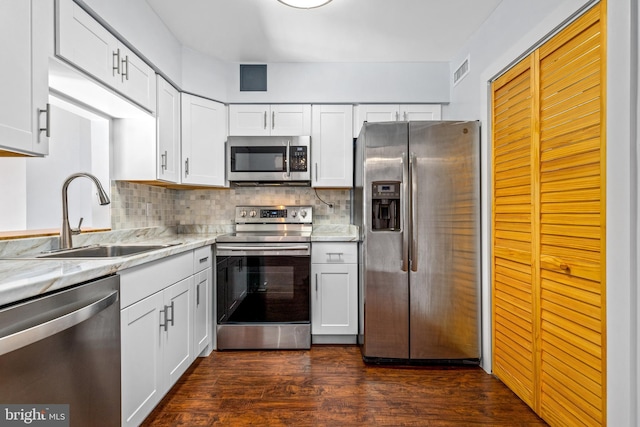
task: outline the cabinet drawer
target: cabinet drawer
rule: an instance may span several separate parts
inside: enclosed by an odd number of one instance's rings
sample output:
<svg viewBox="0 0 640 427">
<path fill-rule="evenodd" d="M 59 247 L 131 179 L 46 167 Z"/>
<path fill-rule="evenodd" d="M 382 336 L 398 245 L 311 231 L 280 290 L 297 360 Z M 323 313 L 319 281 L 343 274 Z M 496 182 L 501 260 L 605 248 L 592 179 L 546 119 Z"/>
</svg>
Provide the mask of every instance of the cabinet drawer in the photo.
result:
<svg viewBox="0 0 640 427">
<path fill-rule="evenodd" d="M 205 246 L 194 250 L 194 265 L 193 269 L 194 273 L 204 270 L 212 266 L 212 253 L 211 246 Z"/>
<path fill-rule="evenodd" d="M 312 263 L 325 264 L 353 264 L 357 263 L 357 243 L 349 242 L 341 242 L 319 243 L 314 242 L 312 245 L 312 252 L 311 259 Z"/>
<path fill-rule="evenodd" d="M 121 271 L 119 274 L 121 278 L 121 308 L 124 308 L 148 296 L 192 275 L 194 262 L 194 251 L 188 251 L 186 252 Z"/>
</svg>

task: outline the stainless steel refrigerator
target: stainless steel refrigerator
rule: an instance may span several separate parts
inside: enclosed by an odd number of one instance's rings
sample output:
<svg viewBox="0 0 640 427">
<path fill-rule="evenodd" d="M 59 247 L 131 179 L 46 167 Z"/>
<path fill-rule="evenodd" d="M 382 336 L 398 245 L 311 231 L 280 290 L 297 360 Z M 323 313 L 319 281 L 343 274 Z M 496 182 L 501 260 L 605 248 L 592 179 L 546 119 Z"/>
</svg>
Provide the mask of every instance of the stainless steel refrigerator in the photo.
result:
<svg viewBox="0 0 640 427">
<path fill-rule="evenodd" d="M 424 121 L 414 122 L 365 123 L 356 143 L 354 201 L 354 223 L 360 227 L 360 342 L 364 360 L 370 362 L 442 362 L 479 363 L 480 356 L 480 229 L 479 122 Z"/>
</svg>

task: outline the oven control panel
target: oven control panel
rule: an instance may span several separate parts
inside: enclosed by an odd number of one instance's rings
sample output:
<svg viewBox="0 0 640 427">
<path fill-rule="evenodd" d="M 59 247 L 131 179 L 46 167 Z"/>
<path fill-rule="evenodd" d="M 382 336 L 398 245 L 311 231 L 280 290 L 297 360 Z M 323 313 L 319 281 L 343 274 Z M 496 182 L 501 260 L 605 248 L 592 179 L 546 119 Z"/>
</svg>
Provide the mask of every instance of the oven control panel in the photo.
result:
<svg viewBox="0 0 640 427">
<path fill-rule="evenodd" d="M 313 207 L 308 205 L 300 206 L 284 206 L 236 206 L 235 223 L 300 223 L 311 224 L 313 215 Z"/>
</svg>

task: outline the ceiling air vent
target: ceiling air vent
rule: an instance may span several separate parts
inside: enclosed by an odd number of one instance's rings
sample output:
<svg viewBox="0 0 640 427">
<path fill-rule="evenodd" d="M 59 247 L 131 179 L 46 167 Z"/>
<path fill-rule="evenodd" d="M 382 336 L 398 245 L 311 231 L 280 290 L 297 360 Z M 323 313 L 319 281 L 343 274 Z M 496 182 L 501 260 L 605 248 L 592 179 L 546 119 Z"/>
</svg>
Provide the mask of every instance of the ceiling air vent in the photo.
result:
<svg viewBox="0 0 640 427">
<path fill-rule="evenodd" d="M 470 69 L 469 64 L 469 57 L 467 56 L 460 66 L 457 68 L 453 74 L 453 84 L 454 86 L 458 83 L 468 74 Z"/>
</svg>

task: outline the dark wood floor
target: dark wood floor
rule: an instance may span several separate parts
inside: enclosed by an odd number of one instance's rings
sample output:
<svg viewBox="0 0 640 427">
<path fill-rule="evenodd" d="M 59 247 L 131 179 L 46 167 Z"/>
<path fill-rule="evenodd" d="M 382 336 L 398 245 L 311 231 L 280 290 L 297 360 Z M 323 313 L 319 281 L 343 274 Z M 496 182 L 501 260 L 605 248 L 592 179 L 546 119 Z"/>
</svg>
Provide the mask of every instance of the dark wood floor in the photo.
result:
<svg viewBox="0 0 640 427">
<path fill-rule="evenodd" d="M 147 426 L 210 426 L 214 425 L 237 426 L 253 425 L 264 426 L 427 426 L 542 426 L 547 425 L 498 380 L 477 367 L 395 367 L 366 365 L 362 361 L 359 348 L 355 346 L 314 346 L 310 351 L 251 351 L 217 352 L 195 362 L 143 424 Z"/>
</svg>

